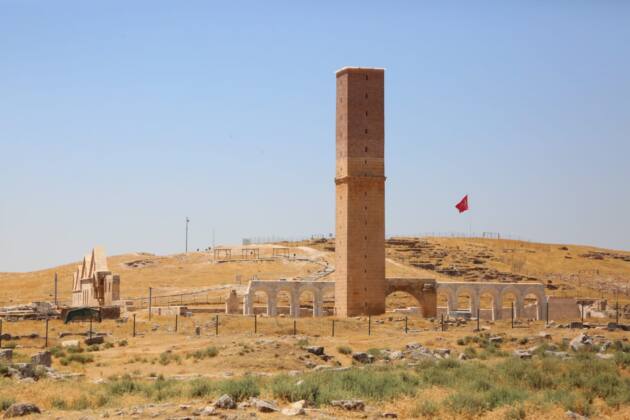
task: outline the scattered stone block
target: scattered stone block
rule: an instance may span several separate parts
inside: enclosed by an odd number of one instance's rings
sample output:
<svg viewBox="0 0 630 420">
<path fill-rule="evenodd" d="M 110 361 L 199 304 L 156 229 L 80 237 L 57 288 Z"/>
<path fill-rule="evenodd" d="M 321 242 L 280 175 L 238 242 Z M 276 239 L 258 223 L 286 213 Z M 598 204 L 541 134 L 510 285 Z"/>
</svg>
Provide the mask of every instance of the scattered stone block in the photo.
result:
<svg viewBox="0 0 630 420">
<path fill-rule="evenodd" d="M 29 403 L 14 403 L 6 410 L 3 417 L 6 418 L 20 417 L 32 414 L 38 414 L 42 412 L 36 405 Z"/>
<path fill-rule="evenodd" d="M 41 365 L 47 367 L 51 367 L 52 363 L 52 355 L 50 351 L 45 351 L 37 353 L 31 357 L 31 363 L 34 365 Z"/>
<path fill-rule="evenodd" d="M 268 413 L 280 411 L 280 410 L 277 406 L 272 403 L 268 401 L 256 398 L 252 398 L 250 401 L 252 405 L 253 406 L 259 411 L 264 413 Z"/>
<path fill-rule="evenodd" d="M 363 411 L 365 408 L 365 403 L 361 400 L 331 400 L 331 405 L 335 407 L 339 407 L 349 411 Z"/>
<path fill-rule="evenodd" d="M 324 347 L 322 346 L 309 346 L 305 348 L 306 351 L 310 353 L 318 356 L 322 356 L 325 354 L 324 351 Z"/>
<path fill-rule="evenodd" d="M 577 413 L 568 410 L 565 412 L 565 416 L 570 419 L 575 420 L 588 420 L 588 417 L 583 416 Z"/>
<path fill-rule="evenodd" d="M 104 342 L 104 337 L 102 336 L 93 336 L 93 337 L 85 339 L 84 342 L 87 345 L 96 345 L 103 344 Z"/>
<path fill-rule="evenodd" d="M 281 410 L 281 414 L 285 416 L 294 416 L 302 415 L 306 414 L 304 408 L 306 404 L 304 400 L 300 400 L 291 404 L 289 407 L 284 408 Z"/>
<path fill-rule="evenodd" d="M 0 349 L 0 361 L 8 363 L 12 363 L 13 351 L 12 349 Z"/>
<path fill-rule="evenodd" d="M 514 351 L 514 356 L 518 357 L 522 359 L 531 359 L 532 357 L 532 353 L 526 350 L 522 350 L 518 349 Z"/>
<path fill-rule="evenodd" d="M 199 416 L 205 417 L 209 416 L 213 416 L 217 414 L 216 412 L 216 408 L 212 406 L 207 406 L 200 410 L 199 412 Z"/>
<path fill-rule="evenodd" d="M 360 363 L 364 364 L 368 364 L 373 362 L 374 360 L 374 356 L 364 352 L 356 352 L 352 353 L 352 359 Z"/>
<path fill-rule="evenodd" d="M 74 347 L 80 347 L 80 341 L 78 340 L 66 340 L 65 342 L 64 340 L 61 344 L 63 348 Z"/>
<path fill-rule="evenodd" d="M 237 406 L 235 402 L 230 395 L 226 394 L 224 394 L 214 403 L 214 407 L 224 409 L 235 409 Z"/>
<path fill-rule="evenodd" d="M 587 335 L 583 333 L 582 333 L 570 341 L 569 345 L 573 351 L 578 351 L 587 346 L 591 346 L 592 344 L 592 339 Z"/>
</svg>

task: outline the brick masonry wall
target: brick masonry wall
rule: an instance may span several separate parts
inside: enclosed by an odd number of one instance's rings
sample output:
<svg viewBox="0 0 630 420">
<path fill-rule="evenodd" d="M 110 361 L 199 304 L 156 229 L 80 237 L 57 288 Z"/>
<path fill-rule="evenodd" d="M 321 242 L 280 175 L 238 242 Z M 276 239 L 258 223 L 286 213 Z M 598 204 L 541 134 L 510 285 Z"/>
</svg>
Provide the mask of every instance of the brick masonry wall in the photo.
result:
<svg viewBox="0 0 630 420">
<path fill-rule="evenodd" d="M 379 314 L 385 312 L 385 252 L 384 241 L 385 235 L 384 200 L 385 188 L 384 165 L 384 71 L 380 69 L 345 68 L 337 72 L 336 137 L 336 270 L 335 308 L 337 316 L 352 316 L 364 314 Z"/>
</svg>

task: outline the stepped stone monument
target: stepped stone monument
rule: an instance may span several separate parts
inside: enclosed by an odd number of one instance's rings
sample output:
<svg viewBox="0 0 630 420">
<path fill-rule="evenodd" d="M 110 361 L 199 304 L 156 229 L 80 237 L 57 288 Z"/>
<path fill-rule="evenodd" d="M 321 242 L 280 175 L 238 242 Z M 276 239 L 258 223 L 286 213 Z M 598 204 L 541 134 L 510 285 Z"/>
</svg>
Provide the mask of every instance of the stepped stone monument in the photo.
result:
<svg viewBox="0 0 630 420">
<path fill-rule="evenodd" d="M 108 267 L 105 252 L 102 247 L 96 246 L 92 252 L 84 257 L 82 263 L 78 266 L 73 276 L 72 307 L 91 306 L 91 307 L 116 305 L 120 299 L 120 276 L 111 272 Z"/>
</svg>

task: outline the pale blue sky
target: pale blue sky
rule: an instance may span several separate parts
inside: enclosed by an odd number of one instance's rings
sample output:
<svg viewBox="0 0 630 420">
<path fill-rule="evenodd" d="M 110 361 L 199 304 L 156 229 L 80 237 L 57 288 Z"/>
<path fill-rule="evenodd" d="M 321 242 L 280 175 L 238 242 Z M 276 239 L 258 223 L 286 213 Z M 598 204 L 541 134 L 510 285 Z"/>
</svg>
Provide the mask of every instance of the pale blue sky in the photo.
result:
<svg viewBox="0 0 630 420">
<path fill-rule="evenodd" d="M 387 235 L 444 231 L 482 231 L 499 231 L 535 240 L 630 249 L 630 1 L 441 2 L 207 1 L 60 1 L 0 0 L 0 271 L 32 270 L 77 260 L 94 245 L 103 244 L 109 254 L 137 251 L 168 253 L 183 251 L 185 216 L 191 217 L 191 248 L 208 246 L 215 227 L 217 243 L 238 243 L 244 236 L 295 236 L 334 231 L 334 70 L 344 66 L 386 67 L 386 115 Z M 459 215 L 453 206 L 466 193 L 470 194 L 471 215 Z"/>
</svg>

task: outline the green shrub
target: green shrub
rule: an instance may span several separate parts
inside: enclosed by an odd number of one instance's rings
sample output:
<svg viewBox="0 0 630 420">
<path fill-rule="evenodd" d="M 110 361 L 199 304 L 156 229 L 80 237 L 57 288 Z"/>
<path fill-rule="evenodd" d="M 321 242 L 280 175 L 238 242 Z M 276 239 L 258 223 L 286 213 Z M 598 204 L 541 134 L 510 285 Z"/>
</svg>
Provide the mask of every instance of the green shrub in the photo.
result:
<svg viewBox="0 0 630 420">
<path fill-rule="evenodd" d="M 298 347 L 303 348 L 307 347 L 309 344 L 309 343 L 308 339 L 303 338 L 303 339 L 298 340 L 297 345 Z"/>
<path fill-rule="evenodd" d="M 191 353 L 188 353 L 186 357 L 188 358 L 192 357 L 196 360 L 201 360 L 207 358 L 211 358 L 216 357 L 219 353 L 218 349 L 216 347 L 210 346 L 205 349 L 196 351 Z"/>
<path fill-rule="evenodd" d="M 110 396 L 104 393 L 100 393 L 96 395 L 94 402 L 95 407 L 99 408 L 104 406 L 108 404 L 111 400 Z"/>
<path fill-rule="evenodd" d="M 217 384 L 217 388 L 220 394 L 228 394 L 236 401 L 240 401 L 245 400 L 251 397 L 258 397 L 260 394 L 260 388 L 255 378 L 248 376 L 243 377 L 245 378 L 221 381 Z"/>
<path fill-rule="evenodd" d="M 124 375 L 124 376 L 117 378 L 110 379 L 106 386 L 108 393 L 113 395 L 120 396 L 127 394 L 132 394 L 140 392 L 144 389 L 144 385 L 138 382 L 133 379 L 128 375 Z"/>
<path fill-rule="evenodd" d="M 66 349 L 67 353 L 73 354 L 80 353 L 81 353 L 85 350 L 80 346 L 69 346 L 64 348 Z"/>
<path fill-rule="evenodd" d="M 103 346 L 105 350 L 106 349 L 109 349 L 114 347 L 114 344 L 110 342 L 105 342 Z"/>
<path fill-rule="evenodd" d="M 64 349 L 59 346 L 55 346 L 48 349 L 51 353 L 51 355 L 58 358 L 65 357 L 66 353 L 65 353 Z"/>
<path fill-rule="evenodd" d="M 425 400 L 416 404 L 412 411 L 412 415 L 415 417 L 432 418 L 438 414 L 439 408 L 438 404 L 436 402 L 429 400 Z"/>
<path fill-rule="evenodd" d="M 83 395 L 75 399 L 71 402 L 70 407 L 73 410 L 85 410 L 91 407 L 91 403 L 87 396 Z"/>
<path fill-rule="evenodd" d="M 178 363 L 181 363 L 181 357 L 178 355 L 170 351 L 166 351 L 162 353 L 161 353 L 159 357 L 159 363 L 163 365 L 167 365 L 174 361 Z"/>
<path fill-rule="evenodd" d="M 170 398 L 179 397 L 182 393 L 181 388 L 182 384 L 176 381 L 164 379 L 161 375 L 154 383 L 149 385 L 145 385 L 144 389 L 144 393 L 146 397 L 152 400 L 157 401 L 162 401 L 166 400 Z"/>
<path fill-rule="evenodd" d="M 73 362 L 79 363 L 82 364 L 90 363 L 94 361 L 94 359 L 92 355 L 86 355 L 78 353 L 74 353 L 62 358 L 59 361 L 62 366 L 66 366 Z"/>
<path fill-rule="evenodd" d="M 337 351 L 342 354 L 347 355 L 353 354 L 351 353 L 353 352 L 352 348 L 346 345 L 341 345 L 337 347 Z"/>
<path fill-rule="evenodd" d="M 0 397 L 0 411 L 4 411 L 7 410 L 10 406 L 16 402 L 14 398 L 12 397 Z"/>
<path fill-rule="evenodd" d="M 614 357 L 615 363 L 619 366 L 623 368 L 629 368 L 630 366 L 630 353 L 625 352 L 621 351 L 617 351 Z"/>
<path fill-rule="evenodd" d="M 118 341 L 118 346 L 120 347 L 124 347 L 128 345 L 128 341 L 125 339 Z"/>
<path fill-rule="evenodd" d="M 87 351 L 90 352 L 95 352 L 100 350 L 100 349 L 99 345 L 96 344 L 88 346 Z"/>
<path fill-rule="evenodd" d="M 366 369 L 352 369 L 342 372 L 326 371 L 309 373 L 300 377 L 302 381 L 300 385 L 296 385 L 298 378 L 281 375 L 272 379 L 271 388 L 274 397 L 288 401 L 295 401 L 303 399 L 314 405 L 328 404 L 331 400 L 350 398 L 361 398 L 377 400 L 390 400 L 399 395 L 413 396 L 420 385 L 420 377 L 412 372 L 408 372 L 404 369 L 376 368 L 368 368 Z"/>
<path fill-rule="evenodd" d="M 188 395 L 192 398 L 201 398 L 206 397 L 213 394 L 215 389 L 212 382 L 207 379 L 200 378 L 192 380 L 189 384 Z"/>
<path fill-rule="evenodd" d="M 465 348 L 464 351 L 465 356 L 469 359 L 473 359 L 477 357 L 477 352 L 475 348 L 470 346 L 469 346 Z"/>
<path fill-rule="evenodd" d="M 378 359 L 382 357 L 382 350 L 377 348 L 371 348 L 367 350 L 367 353 L 371 355 L 376 359 Z"/>
<path fill-rule="evenodd" d="M 523 406 L 521 405 L 517 405 L 519 406 L 511 407 L 505 414 L 505 420 L 522 420 L 526 419 L 526 412 Z"/>
<path fill-rule="evenodd" d="M 68 409 L 68 405 L 65 399 L 61 398 L 62 397 L 54 396 L 50 401 L 51 406 L 55 409 L 61 410 L 65 410 Z"/>
<path fill-rule="evenodd" d="M 446 400 L 446 405 L 453 411 L 457 413 L 471 415 L 478 415 L 489 409 L 489 406 L 484 398 L 482 393 L 478 392 L 472 392 L 468 390 L 462 392 L 458 392 L 449 396 Z"/>
</svg>

